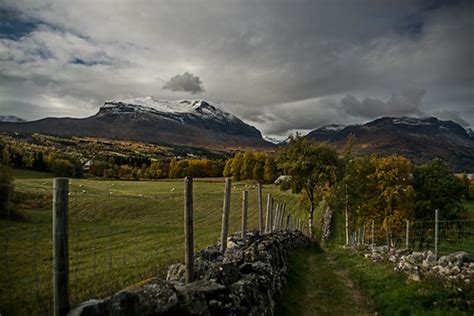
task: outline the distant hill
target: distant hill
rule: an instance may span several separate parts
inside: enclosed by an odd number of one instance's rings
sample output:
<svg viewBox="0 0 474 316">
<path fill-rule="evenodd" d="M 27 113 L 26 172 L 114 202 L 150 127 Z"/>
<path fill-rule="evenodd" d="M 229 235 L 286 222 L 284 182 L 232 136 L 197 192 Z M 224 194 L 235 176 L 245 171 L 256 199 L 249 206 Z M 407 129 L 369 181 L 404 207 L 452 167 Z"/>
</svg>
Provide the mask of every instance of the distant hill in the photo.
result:
<svg viewBox="0 0 474 316">
<path fill-rule="evenodd" d="M 471 133 L 455 122 L 440 120 L 434 117 L 419 118 L 405 117 L 383 117 L 362 125 L 351 125 L 347 126 L 335 125 L 324 126 L 309 133 L 306 137 L 314 140 L 328 142 L 335 145 L 337 149 L 342 149 L 348 136 L 352 134 L 357 138 L 353 148 L 357 154 L 373 154 L 390 155 L 397 154 L 406 156 L 416 163 L 425 162 L 435 158 L 440 158 L 445 161 L 456 171 L 474 172 L 474 140 Z"/>
<path fill-rule="evenodd" d="M 47 118 L 35 121 L 18 123 L 14 122 L 0 122 L 0 131 L 15 132 L 40 133 L 61 136 L 85 136 L 142 141 L 154 143 L 184 145 L 184 146 L 231 150 L 242 149 L 271 149 L 276 146 L 264 140 L 260 132 L 256 128 L 245 123 L 237 117 L 203 100 L 159 101 L 149 97 L 118 101 L 108 101 L 102 106 L 97 114 L 87 118 Z"/>
</svg>

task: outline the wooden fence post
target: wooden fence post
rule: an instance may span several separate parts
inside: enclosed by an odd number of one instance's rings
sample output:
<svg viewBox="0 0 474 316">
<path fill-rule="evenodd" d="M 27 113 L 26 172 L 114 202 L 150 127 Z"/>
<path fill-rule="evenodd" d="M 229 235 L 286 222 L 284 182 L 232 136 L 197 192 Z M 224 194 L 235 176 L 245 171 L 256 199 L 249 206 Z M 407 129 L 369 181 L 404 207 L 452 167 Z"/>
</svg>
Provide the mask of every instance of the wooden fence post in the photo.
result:
<svg viewBox="0 0 474 316">
<path fill-rule="evenodd" d="M 271 194 L 268 194 L 267 197 L 267 202 L 266 219 L 266 224 L 265 231 L 266 233 L 271 232 L 271 217 L 272 199 Z"/>
<path fill-rule="evenodd" d="M 409 220 L 406 220 L 406 247 L 408 250 L 409 246 L 409 236 L 410 224 Z"/>
<path fill-rule="evenodd" d="M 374 220 L 372 220 L 372 225 L 371 229 L 372 237 L 371 235 L 372 239 L 372 250 L 374 247 L 374 231 L 375 229 L 374 224 Z"/>
<path fill-rule="evenodd" d="M 225 252 L 227 245 L 227 240 L 229 221 L 230 204 L 231 200 L 231 178 L 226 178 L 225 185 L 225 193 L 223 209 L 222 225 L 221 232 L 221 244 L 220 250 L 223 254 Z"/>
<path fill-rule="evenodd" d="M 349 224 L 348 207 L 348 199 L 347 188 L 347 184 L 346 182 L 345 189 L 345 225 L 346 241 L 346 245 L 350 244 L 349 243 Z"/>
<path fill-rule="evenodd" d="M 246 237 L 247 227 L 247 223 L 248 203 L 248 191 L 243 191 L 242 200 L 242 225 L 241 229 L 242 233 L 242 238 L 245 239 Z"/>
<path fill-rule="evenodd" d="M 286 221 L 286 227 L 285 227 L 288 231 L 290 223 L 291 213 L 288 213 Z"/>
<path fill-rule="evenodd" d="M 67 315 L 69 311 L 69 281 L 68 274 L 69 270 L 68 249 L 68 205 L 69 179 L 65 178 L 55 178 L 53 186 L 53 272 L 53 288 L 54 316 L 60 316 Z"/>
<path fill-rule="evenodd" d="M 264 232 L 264 224 L 263 205 L 262 188 L 262 184 L 259 183 L 257 186 L 258 190 L 258 200 L 259 218 L 259 231 L 262 235 Z"/>
<path fill-rule="evenodd" d="M 439 220 L 438 215 L 439 217 L 439 212 L 437 208 L 435 211 L 435 227 L 434 248 L 434 254 L 436 259 L 438 259 L 438 232 Z"/>
<path fill-rule="evenodd" d="M 193 184 L 192 177 L 186 177 L 184 180 L 184 201 L 185 199 L 184 208 L 185 242 L 185 257 L 186 279 L 186 283 L 190 283 L 194 281 L 194 254 L 193 252 L 194 248 L 193 225 Z"/>
</svg>

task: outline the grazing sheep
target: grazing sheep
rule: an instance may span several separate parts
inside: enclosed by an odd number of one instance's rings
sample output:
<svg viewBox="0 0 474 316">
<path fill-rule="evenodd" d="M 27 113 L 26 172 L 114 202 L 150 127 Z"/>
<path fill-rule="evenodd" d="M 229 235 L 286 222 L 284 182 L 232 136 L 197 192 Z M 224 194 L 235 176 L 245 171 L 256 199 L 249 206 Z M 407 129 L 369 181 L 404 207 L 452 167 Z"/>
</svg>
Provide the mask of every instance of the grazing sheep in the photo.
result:
<svg viewBox="0 0 474 316">
<path fill-rule="evenodd" d="M 171 192 L 175 192 L 175 188 L 173 188 L 175 187 L 171 188 L 170 192 L 171 190 Z"/>
</svg>

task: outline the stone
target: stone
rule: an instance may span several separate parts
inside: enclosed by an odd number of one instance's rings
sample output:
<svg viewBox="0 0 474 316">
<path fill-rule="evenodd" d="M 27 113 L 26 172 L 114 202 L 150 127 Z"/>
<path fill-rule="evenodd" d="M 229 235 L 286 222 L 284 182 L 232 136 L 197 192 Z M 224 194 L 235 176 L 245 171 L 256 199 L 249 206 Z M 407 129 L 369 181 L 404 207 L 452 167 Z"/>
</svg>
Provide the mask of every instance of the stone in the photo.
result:
<svg viewBox="0 0 474 316">
<path fill-rule="evenodd" d="M 173 281 L 184 282 L 185 278 L 185 274 L 186 270 L 184 265 L 180 263 L 177 263 L 170 265 L 167 272 L 166 280 L 169 281 Z"/>
<path fill-rule="evenodd" d="M 156 315 L 163 314 L 172 310 L 178 303 L 178 299 L 176 291 L 174 287 L 169 283 L 159 279 L 155 279 L 152 283 L 147 284 L 135 292 L 136 296 L 137 296 L 139 301 L 139 305 L 140 315 Z"/>
<path fill-rule="evenodd" d="M 421 281 L 421 280 L 420 276 L 418 272 L 412 272 L 414 273 L 410 273 L 408 277 L 408 281 L 418 282 Z"/>
<path fill-rule="evenodd" d="M 91 299 L 80 304 L 73 310 L 67 315 L 72 316 L 96 316 L 103 315 L 105 312 L 105 307 L 107 303 L 107 301 L 105 300 Z"/>
<path fill-rule="evenodd" d="M 125 291 L 121 291 L 113 296 L 108 302 L 106 306 L 106 313 L 103 314 L 122 316 L 129 315 L 139 315 L 139 301 L 138 296 L 131 292 Z"/>
<path fill-rule="evenodd" d="M 208 247 L 202 250 L 197 253 L 196 257 L 199 257 L 205 260 L 211 261 L 215 261 L 222 257 L 222 254 L 217 247 Z"/>
<path fill-rule="evenodd" d="M 451 269 L 450 273 L 453 275 L 459 274 L 461 271 L 459 267 L 457 266 L 455 266 Z"/>
</svg>

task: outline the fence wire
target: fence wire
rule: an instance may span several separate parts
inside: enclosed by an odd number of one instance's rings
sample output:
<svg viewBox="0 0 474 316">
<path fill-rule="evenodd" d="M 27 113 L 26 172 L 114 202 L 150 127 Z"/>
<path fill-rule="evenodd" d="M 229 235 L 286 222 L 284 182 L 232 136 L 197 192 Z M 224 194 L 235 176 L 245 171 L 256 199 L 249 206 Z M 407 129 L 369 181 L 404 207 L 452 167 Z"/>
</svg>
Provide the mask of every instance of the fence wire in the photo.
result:
<svg viewBox="0 0 474 316">
<path fill-rule="evenodd" d="M 179 181 L 135 182 L 119 181 L 79 180 L 71 179 L 68 198 L 69 214 L 69 290 L 71 307 L 86 299 L 108 296 L 123 288 L 156 276 L 164 277 L 170 263 L 184 261 L 184 213 L 183 184 Z M 2 253 L 0 260 L 0 315 L 52 315 L 52 279 L 53 263 L 52 240 L 52 179 L 39 179 L 32 181 L 20 181 L 14 185 L 16 209 L 25 219 L 19 221 L 1 220 L 0 246 Z M 194 247 L 196 251 L 213 244 L 220 239 L 224 193 L 224 182 L 195 181 L 193 193 L 194 211 Z M 248 190 L 248 230 L 258 229 L 259 210 L 257 200 L 257 187 L 251 184 L 235 183 L 232 188 L 229 234 L 240 230 L 242 218 L 242 191 Z M 298 197 L 279 190 L 273 186 L 263 186 L 263 204 L 265 216 L 267 194 L 271 192 L 275 203 L 286 204 L 286 214 L 291 211 L 294 218 L 298 217 Z"/>
<path fill-rule="evenodd" d="M 388 246 L 396 248 L 408 248 L 419 251 L 435 250 L 436 230 L 436 221 L 434 220 L 416 221 L 405 221 L 396 223 L 392 223 L 387 227 L 386 222 L 374 222 L 372 230 L 372 222 L 369 222 L 364 225 L 355 225 L 350 222 L 349 229 L 349 244 L 373 244 L 375 246 Z M 465 219 L 463 220 L 439 220 L 437 224 L 437 247 L 439 256 L 459 251 L 465 251 L 469 253 L 474 253 L 474 219 Z M 340 234 L 338 241 L 342 242 L 345 240 L 345 229 L 339 228 Z"/>
</svg>

